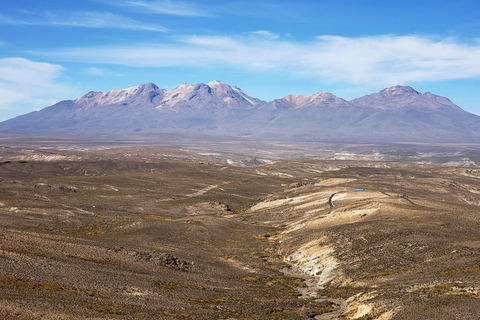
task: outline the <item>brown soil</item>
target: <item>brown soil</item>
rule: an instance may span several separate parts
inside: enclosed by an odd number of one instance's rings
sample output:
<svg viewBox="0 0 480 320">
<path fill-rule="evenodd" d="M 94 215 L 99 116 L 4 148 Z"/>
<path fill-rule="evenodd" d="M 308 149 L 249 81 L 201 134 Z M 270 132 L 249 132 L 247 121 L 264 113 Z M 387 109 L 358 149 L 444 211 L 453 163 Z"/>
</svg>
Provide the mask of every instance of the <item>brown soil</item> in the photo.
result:
<svg viewBox="0 0 480 320">
<path fill-rule="evenodd" d="M 0 319 L 326 319 L 330 318 L 369 319 L 478 319 L 480 263 L 479 257 L 480 235 L 478 208 L 480 201 L 480 170 L 388 162 L 284 160 L 248 167 L 232 167 L 219 157 L 203 156 L 173 149 L 145 148 L 124 148 L 75 152 L 26 150 L 2 148 L 0 157 Z"/>
</svg>

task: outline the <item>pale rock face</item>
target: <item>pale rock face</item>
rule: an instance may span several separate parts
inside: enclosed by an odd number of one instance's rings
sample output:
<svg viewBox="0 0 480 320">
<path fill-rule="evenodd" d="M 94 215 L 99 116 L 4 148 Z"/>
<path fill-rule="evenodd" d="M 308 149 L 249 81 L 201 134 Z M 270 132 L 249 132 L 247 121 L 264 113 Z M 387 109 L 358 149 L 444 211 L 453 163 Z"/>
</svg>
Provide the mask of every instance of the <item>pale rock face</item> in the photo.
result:
<svg viewBox="0 0 480 320">
<path fill-rule="evenodd" d="M 341 105 L 348 104 L 346 101 L 330 93 L 324 92 L 319 92 L 319 93 L 312 95 L 310 99 L 309 104 L 316 103 L 322 103 L 326 105 Z"/>
<path fill-rule="evenodd" d="M 295 106 L 298 106 L 303 105 L 309 100 L 310 96 L 304 95 L 290 95 L 286 96 L 282 99 L 290 103 Z"/>
<path fill-rule="evenodd" d="M 135 86 L 125 89 L 116 89 L 106 93 L 98 92 L 90 92 L 80 98 L 75 100 L 76 104 L 89 108 L 122 103 L 127 101 L 131 103 L 140 102 L 145 102 L 145 100 L 152 99 L 156 97 L 162 97 L 166 91 L 157 87 L 157 86 L 152 83 L 148 83 L 140 86 Z"/>
<path fill-rule="evenodd" d="M 339 275 L 338 266 L 338 262 L 334 255 L 334 249 L 332 245 L 321 245 L 324 239 L 317 240 L 314 240 L 301 246 L 297 251 L 287 257 L 286 261 L 295 265 L 296 265 L 301 272 L 312 276 L 316 278 L 318 287 L 322 287 L 335 279 Z"/>
<path fill-rule="evenodd" d="M 158 108 L 172 109 L 179 108 L 190 108 L 197 109 L 202 108 L 213 109 L 225 107 L 243 109 L 247 109 L 262 103 L 264 101 L 250 97 L 237 87 L 233 87 L 225 83 L 216 80 L 206 84 L 181 84 L 172 90 L 165 93 L 165 97 L 160 103 Z"/>
<path fill-rule="evenodd" d="M 166 92 L 163 99 L 160 103 L 158 107 L 165 107 L 170 108 L 178 103 L 182 101 L 188 100 L 192 97 L 192 93 L 195 89 L 195 85 L 191 84 L 183 83 L 171 90 Z"/>
<path fill-rule="evenodd" d="M 278 105 L 280 107 L 284 107 L 297 108 L 325 106 L 336 105 L 348 105 L 348 102 L 330 93 L 324 92 L 320 92 L 313 95 L 290 95 L 283 97 L 285 98 L 275 100 L 273 103 Z"/>
<path fill-rule="evenodd" d="M 247 95 L 239 88 L 235 86 L 231 86 L 223 82 L 215 80 L 207 84 L 218 97 L 223 101 L 230 107 L 234 107 L 247 108 L 254 106 L 265 103 L 258 99 L 251 97 Z"/>
<path fill-rule="evenodd" d="M 406 95 L 407 94 L 420 95 L 420 93 L 408 86 L 394 86 L 385 89 L 381 91 L 380 92 L 381 95 L 386 96 Z"/>
</svg>

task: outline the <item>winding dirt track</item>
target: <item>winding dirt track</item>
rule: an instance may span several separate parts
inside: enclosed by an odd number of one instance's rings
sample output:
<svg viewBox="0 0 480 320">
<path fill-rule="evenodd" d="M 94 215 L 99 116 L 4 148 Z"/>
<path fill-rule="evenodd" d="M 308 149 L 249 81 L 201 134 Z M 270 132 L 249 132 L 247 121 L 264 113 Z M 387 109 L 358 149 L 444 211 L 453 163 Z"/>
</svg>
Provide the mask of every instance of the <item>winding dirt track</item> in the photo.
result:
<svg viewBox="0 0 480 320">
<path fill-rule="evenodd" d="M 332 193 L 334 194 L 331 194 L 328 200 L 329 205 L 332 209 L 333 205 L 332 201 L 333 197 L 336 193 Z"/>
</svg>

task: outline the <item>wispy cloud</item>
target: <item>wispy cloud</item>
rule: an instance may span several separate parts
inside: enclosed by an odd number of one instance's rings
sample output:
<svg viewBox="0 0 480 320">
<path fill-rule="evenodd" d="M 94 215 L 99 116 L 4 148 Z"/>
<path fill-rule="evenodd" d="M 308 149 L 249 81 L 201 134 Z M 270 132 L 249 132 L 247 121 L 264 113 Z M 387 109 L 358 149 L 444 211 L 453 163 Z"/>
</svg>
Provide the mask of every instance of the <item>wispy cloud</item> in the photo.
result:
<svg viewBox="0 0 480 320">
<path fill-rule="evenodd" d="M 36 18 L 24 19 L 16 19 L 0 14 L 0 25 L 20 25 L 43 26 L 63 26 L 89 28 L 101 28 L 118 29 L 144 31 L 168 32 L 168 29 L 162 26 L 152 24 L 148 24 L 120 15 L 107 12 L 83 11 L 79 12 L 70 12 L 61 14 L 48 12 L 41 14 Z"/>
<path fill-rule="evenodd" d="M 84 74 L 96 76 L 102 76 L 106 74 L 108 72 L 104 69 L 102 69 L 94 67 L 92 67 L 85 69 L 82 73 Z"/>
<path fill-rule="evenodd" d="M 134 7 L 141 10 L 152 13 L 156 13 L 160 14 L 182 16 L 193 16 L 212 17 L 212 13 L 202 9 L 194 5 L 188 3 L 175 1 L 166 0 L 158 1 L 148 1 L 133 0 L 131 1 L 123 1 L 118 4 Z"/>
<path fill-rule="evenodd" d="M 216 37 L 194 36 L 183 37 L 172 44 L 137 44 L 129 46 L 108 46 L 67 49 L 55 52 L 43 52 L 42 54 L 72 61 L 144 67 L 169 67 L 174 66 L 208 68 L 235 68 L 260 72 L 285 72 L 306 77 L 311 77 L 332 83 L 341 82 L 360 85 L 381 86 L 422 81 L 432 81 L 467 78 L 480 76 L 480 43 L 464 44 L 452 39 L 433 39 L 417 36 L 396 36 L 388 35 L 352 38 L 336 36 L 320 36 L 307 42 L 297 42 L 290 39 L 283 39 L 267 31 L 257 31 L 256 36 L 230 37 Z"/>
<path fill-rule="evenodd" d="M 270 40 L 279 39 L 280 37 L 280 35 L 267 30 L 258 30 L 250 33 L 254 36 L 262 37 L 266 38 Z"/>
<path fill-rule="evenodd" d="M 7 16 L 1 13 L 0 14 L 0 24 L 3 25 L 16 25 L 27 24 L 25 23 Z"/>
<path fill-rule="evenodd" d="M 22 58 L 4 58 L 0 60 L 0 97 L 0 110 L 4 110 L 1 115 L 7 111 L 15 111 L 15 109 L 25 111 L 32 111 L 52 104 L 58 101 L 59 97 L 63 97 L 72 93 L 72 89 L 65 85 L 59 84 L 59 79 L 64 69 L 59 65 L 33 61 Z"/>
<path fill-rule="evenodd" d="M 124 0 L 118 1 L 106 0 L 110 5 L 125 6 L 140 12 L 168 15 L 190 17 L 204 17 L 217 18 L 234 17 L 257 18 L 285 22 L 285 18 L 291 21 L 304 21 L 305 17 L 297 10 L 301 6 L 304 11 L 306 5 L 297 2 L 279 1 L 254 1 L 250 0 L 246 1 L 229 1 L 189 0 L 180 1 L 164 0 Z"/>
</svg>

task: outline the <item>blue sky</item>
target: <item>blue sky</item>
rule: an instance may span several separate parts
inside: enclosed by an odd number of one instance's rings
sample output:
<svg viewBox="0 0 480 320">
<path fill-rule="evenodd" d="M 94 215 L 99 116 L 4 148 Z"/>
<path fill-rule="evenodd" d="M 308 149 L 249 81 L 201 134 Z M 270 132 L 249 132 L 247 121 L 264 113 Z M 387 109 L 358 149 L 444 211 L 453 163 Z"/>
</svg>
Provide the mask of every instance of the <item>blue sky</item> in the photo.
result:
<svg viewBox="0 0 480 320">
<path fill-rule="evenodd" d="M 480 115 L 480 0 L 430 1 L 373 1 L 249 0 L 235 1 L 199 0 L 195 1 L 145 0 L 85 0 L 73 1 L 47 0 L 39 1 L 3 1 L 0 12 L 0 121 L 51 105 L 63 99 L 75 99 L 90 91 L 106 91 L 152 82 L 168 91 L 181 83 L 207 83 L 213 80 L 220 80 L 239 87 L 247 94 L 268 101 L 290 94 L 313 94 L 320 91 L 326 91 L 348 100 L 398 84 L 411 86 L 420 91 L 445 96 L 467 111 Z"/>
</svg>

